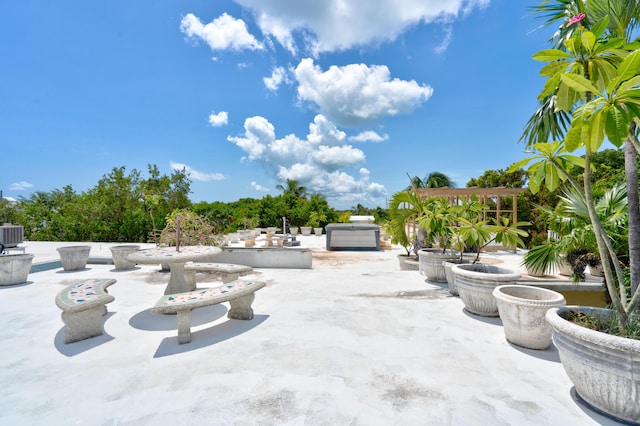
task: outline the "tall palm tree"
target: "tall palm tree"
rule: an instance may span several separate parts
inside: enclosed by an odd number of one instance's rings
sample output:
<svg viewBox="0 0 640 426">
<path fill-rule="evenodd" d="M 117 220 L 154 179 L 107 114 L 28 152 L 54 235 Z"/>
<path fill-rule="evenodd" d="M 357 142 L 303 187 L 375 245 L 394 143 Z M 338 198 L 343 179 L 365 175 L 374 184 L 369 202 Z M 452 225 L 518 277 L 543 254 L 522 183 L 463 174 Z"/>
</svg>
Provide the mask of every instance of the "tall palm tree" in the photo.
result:
<svg viewBox="0 0 640 426">
<path fill-rule="evenodd" d="M 455 187 L 455 183 L 445 174 L 437 171 L 434 171 L 424 178 L 424 188 L 441 188 L 448 187 L 452 188 Z"/>
<path fill-rule="evenodd" d="M 288 194 L 293 195 L 298 198 L 306 198 L 307 194 L 307 189 L 305 186 L 299 185 L 299 181 L 291 179 L 286 179 L 286 187 L 280 184 L 275 187 L 282 191 L 284 195 Z"/>
<path fill-rule="evenodd" d="M 584 25 L 588 27 L 600 22 L 607 15 L 609 19 L 607 34 L 613 38 L 621 38 L 629 42 L 640 24 L 640 0 L 548 0 L 533 8 L 534 12 L 546 20 L 546 25 L 561 24 L 551 40 L 557 48 L 578 28 L 574 25 L 565 25 L 569 17 L 585 14 Z M 640 204 L 638 192 L 638 179 L 637 156 L 638 150 L 636 134 L 636 124 L 632 122 L 629 129 L 629 135 L 625 143 L 625 171 L 629 213 L 628 220 L 630 272 L 632 292 L 636 290 L 640 281 Z M 567 112 L 557 114 L 550 104 L 555 103 L 557 92 L 542 100 L 540 108 L 528 122 L 521 140 L 525 140 L 528 147 L 534 143 L 547 141 L 550 136 L 559 140 L 561 135 L 566 134 L 568 118 Z"/>
</svg>

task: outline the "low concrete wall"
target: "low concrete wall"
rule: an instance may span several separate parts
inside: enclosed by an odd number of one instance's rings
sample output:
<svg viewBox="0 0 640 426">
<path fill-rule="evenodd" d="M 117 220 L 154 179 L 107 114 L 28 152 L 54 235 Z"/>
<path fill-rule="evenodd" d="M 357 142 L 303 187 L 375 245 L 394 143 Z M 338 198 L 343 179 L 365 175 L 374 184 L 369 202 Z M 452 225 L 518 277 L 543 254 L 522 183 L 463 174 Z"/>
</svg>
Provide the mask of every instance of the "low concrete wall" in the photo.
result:
<svg viewBox="0 0 640 426">
<path fill-rule="evenodd" d="M 214 262 L 240 264 L 260 268 L 312 269 L 312 252 L 310 248 L 271 247 L 249 248 L 223 247 L 223 251 L 213 259 Z"/>
</svg>

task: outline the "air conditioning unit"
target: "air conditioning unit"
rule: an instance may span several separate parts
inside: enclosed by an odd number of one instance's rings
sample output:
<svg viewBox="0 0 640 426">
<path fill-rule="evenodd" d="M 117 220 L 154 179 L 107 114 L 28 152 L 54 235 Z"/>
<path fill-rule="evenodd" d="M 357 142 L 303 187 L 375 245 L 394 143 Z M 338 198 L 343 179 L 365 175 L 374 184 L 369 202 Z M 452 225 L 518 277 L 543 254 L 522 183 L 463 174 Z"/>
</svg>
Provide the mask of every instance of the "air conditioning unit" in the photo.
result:
<svg viewBox="0 0 640 426">
<path fill-rule="evenodd" d="M 8 248 L 15 247 L 19 244 L 23 243 L 24 239 L 24 230 L 23 226 L 9 224 L 5 224 L 0 227 L 0 243 Z"/>
</svg>

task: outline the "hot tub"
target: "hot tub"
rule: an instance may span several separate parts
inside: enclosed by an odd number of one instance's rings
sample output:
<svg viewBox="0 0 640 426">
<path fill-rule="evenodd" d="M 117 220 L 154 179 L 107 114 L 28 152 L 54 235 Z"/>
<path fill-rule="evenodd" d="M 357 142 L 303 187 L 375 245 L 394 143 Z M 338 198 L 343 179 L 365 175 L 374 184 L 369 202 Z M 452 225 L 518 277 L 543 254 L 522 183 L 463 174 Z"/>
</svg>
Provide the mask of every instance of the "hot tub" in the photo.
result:
<svg viewBox="0 0 640 426">
<path fill-rule="evenodd" d="M 342 223 L 338 224 L 329 224 L 325 227 L 326 233 L 326 250 L 380 250 L 380 228 L 378 225 L 362 223 L 349 223 L 345 224 Z"/>
</svg>

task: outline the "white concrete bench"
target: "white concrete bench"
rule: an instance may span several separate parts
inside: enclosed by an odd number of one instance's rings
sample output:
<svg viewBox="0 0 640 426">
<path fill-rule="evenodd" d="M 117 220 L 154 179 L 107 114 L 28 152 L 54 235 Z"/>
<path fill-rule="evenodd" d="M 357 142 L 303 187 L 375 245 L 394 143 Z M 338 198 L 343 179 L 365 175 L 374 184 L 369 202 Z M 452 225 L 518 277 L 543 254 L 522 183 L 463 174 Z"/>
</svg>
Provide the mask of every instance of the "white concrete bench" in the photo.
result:
<svg viewBox="0 0 640 426">
<path fill-rule="evenodd" d="M 204 263 L 187 263 L 184 268 L 186 278 L 191 290 L 196 290 L 196 284 L 195 273 L 189 274 L 186 272 L 198 272 L 217 273 L 221 275 L 221 279 L 224 284 L 237 280 L 239 276 L 249 274 L 253 272 L 253 268 L 250 266 L 227 263 L 202 262 Z"/>
<path fill-rule="evenodd" d="M 69 343 L 104 334 L 104 330 L 101 317 L 107 313 L 106 304 L 113 301 L 114 297 L 108 294 L 106 288 L 115 283 L 116 279 L 85 279 L 60 291 L 55 300 L 56 304 L 62 311 L 61 318 L 65 325 L 64 332 L 64 343 Z"/>
<path fill-rule="evenodd" d="M 198 308 L 226 302 L 230 302 L 230 308 L 226 316 L 231 319 L 250 320 L 254 317 L 251 305 L 255 298 L 254 292 L 265 286 L 265 282 L 253 281 L 234 281 L 218 287 L 203 289 L 184 293 L 172 294 L 161 297 L 151 310 L 153 314 L 177 314 L 178 330 L 178 340 L 179 344 L 191 342 L 191 332 L 190 319 L 192 310 Z"/>
</svg>

